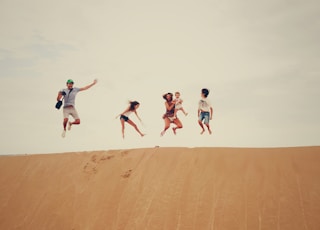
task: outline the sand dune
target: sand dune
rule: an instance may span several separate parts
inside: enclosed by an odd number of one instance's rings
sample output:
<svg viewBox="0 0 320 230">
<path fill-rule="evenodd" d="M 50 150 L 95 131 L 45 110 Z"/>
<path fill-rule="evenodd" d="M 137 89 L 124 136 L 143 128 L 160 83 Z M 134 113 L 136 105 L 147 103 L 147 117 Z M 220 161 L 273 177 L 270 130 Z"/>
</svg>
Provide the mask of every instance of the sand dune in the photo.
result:
<svg viewBox="0 0 320 230">
<path fill-rule="evenodd" d="M 243 148 L 156 148 L 39 155 L 0 156 L 0 229 L 6 230 L 15 229 L 68 230 L 139 229 L 155 230 L 160 229 L 179 230 L 191 229 L 240 230 L 255 229 L 278 230 L 282 229 L 295 230 L 320 230 L 320 147 L 299 147 L 295 148 L 249 149 Z"/>
</svg>

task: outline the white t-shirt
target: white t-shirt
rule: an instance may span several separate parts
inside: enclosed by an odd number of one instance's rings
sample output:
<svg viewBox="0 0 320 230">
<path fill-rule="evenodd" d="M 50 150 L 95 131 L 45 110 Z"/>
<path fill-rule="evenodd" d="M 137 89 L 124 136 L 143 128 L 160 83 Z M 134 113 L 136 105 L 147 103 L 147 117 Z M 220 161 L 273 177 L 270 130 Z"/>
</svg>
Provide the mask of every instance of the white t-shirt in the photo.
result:
<svg viewBox="0 0 320 230">
<path fill-rule="evenodd" d="M 202 98 L 199 100 L 199 104 L 198 109 L 204 112 L 210 112 L 210 108 L 212 107 L 211 104 L 210 100 L 207 98 Z"/>
<path fill-rule="evenodd" d="M 180 98 L 176 98 L 175 101 L 175 109 L 179 109 L 182 108 L 182 99 Z"/>
</svg>

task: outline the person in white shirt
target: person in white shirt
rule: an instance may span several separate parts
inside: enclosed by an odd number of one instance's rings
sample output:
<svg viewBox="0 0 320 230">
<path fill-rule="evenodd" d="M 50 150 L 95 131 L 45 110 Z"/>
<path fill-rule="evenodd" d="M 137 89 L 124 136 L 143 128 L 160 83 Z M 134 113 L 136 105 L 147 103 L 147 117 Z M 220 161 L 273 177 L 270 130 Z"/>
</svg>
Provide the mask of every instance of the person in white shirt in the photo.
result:
<svg viewBox="0 0 320 230">
<path fill-rule="evenodd" d="M 175 92 L 175 99 L 173 101 L 175 104 L 175 108 L 174 117 L 177 117 L 177 113 L 180 109 L 186 117 L 188 114 L 184 109 L 182 105 L 183 101 L 180 96 L 180 92 Z"/>
<path fill-rule="evenodd" d="M 201 99 L 199 100 L 198 111 L 198 122 L 202 130 L 200 134 L 203 134 L 205 131 L 204 126 L 205 124 L 207 128 L 210 135 L 212 132 L 210 128 L 209 121 L 210 120 L 212 120 L 213 109 L 211 103 L 209 99 L 207 98 L 209 94 L 209 90 L 205 88 L 204 87 L 201 91 Z"/>
</svg>

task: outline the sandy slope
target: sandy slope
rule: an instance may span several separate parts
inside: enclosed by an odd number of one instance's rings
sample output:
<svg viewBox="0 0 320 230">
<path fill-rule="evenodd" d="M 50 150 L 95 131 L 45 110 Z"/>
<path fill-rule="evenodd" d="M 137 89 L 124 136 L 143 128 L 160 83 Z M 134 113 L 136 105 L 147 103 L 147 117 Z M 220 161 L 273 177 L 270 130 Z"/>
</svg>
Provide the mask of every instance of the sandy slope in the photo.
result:
<svg viewBox="0 0 320 230">
<path fill-rule="evenodd" d="M 220 230 L 255 229 L 277 230 L 282 229 L 295 230 L 320 230 L 320 147 L 302 147 L 296 148 L 254 149 L 234 148 L 159 148 L 41 155 L 17 156 L 0 156 L 0 229 L 7 230 L 14 229 L 91 230 L 114 229 L 182 229 L 211 229 Z"/>
</svg>

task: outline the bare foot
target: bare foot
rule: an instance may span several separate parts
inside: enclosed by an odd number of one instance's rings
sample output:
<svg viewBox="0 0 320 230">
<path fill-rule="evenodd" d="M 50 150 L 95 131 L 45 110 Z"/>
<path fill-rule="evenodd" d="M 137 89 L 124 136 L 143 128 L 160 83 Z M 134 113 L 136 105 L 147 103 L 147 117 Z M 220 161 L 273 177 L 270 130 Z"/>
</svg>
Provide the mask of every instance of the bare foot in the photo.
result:
<svg viewBox="0 0 320 230">
<path fill-rule="evenodd" d="M 161 132 L 160 136 L 163 136 L 164 135 L 166 131 L 165 130 Z"/>
<path fill-rule="evenodd" d="M 212 133 L 211 129 L 208 129 L 210 136 Z"/>
<path fill-rule="evenodd" d="M 62 134 L 60 135 L 64 138 L 66 134 L 66 130 L 63 130 Z"/>
<path fill-rule="evenodd" d="M 145 134 L 141 134 L 140 133 L 141 137 L 145 136 Z"/>
<path fill-rule="evenodd" d="M 200 134 L 202 135 L 205 131 L 204 128 Z"/>
<path fill-rule="evenodd" d="M 174 128 L 176 127 L 172 128 L 174 134 L 176 135 L 176 128 Z"/>
<path fill-rule="evenodd" d="M 189 113 L 185 113 L 185 116 L 189 115 L 187 114 Z"/>
</svg>

